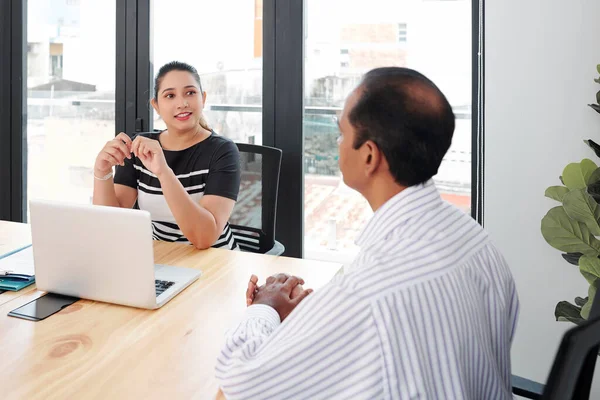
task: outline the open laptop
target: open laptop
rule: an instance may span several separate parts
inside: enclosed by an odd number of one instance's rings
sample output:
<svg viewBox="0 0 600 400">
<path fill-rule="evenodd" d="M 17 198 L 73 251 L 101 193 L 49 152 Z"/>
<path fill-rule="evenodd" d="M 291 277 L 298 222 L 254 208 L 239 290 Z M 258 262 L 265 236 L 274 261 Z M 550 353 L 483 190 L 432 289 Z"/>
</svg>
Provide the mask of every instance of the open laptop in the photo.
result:
<svg viewBox="0 0 600 400">
<path fill-rule="evenodd" d="M 39 290 L 65 295 L 147 309 L 159 308 L 201 276 L 201 270 L 154 264 L 151 221 L 148 211 L 89 205 L 79 205 L 37 200 L 30 200 L 30 214 L 36 285 Z"/>
</svg>

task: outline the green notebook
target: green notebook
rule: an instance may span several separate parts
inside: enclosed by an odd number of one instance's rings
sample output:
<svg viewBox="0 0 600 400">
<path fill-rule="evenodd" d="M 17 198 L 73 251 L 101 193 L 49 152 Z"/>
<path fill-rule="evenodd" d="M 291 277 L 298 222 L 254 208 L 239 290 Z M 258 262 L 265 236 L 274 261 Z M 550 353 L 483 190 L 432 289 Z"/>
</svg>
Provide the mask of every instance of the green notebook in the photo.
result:
<svg viewBox="0 0 600 400">
<path fill-rule="evenodd" d="M 0 290 L 9 291 L 17 291 L 34 283 L 35 279 L 33 276 L 25 279 L 10 277 L 0 277 Z"/>
<path fill-rule="evenodd" d="M 15 250 L 3 255 L 0 255 L 0 290 L 4 290 L 17 291 L 34 283 L 35 279 L 33 261 L 33 253 L 31 245 L 26 246 Z"/>
</svg>

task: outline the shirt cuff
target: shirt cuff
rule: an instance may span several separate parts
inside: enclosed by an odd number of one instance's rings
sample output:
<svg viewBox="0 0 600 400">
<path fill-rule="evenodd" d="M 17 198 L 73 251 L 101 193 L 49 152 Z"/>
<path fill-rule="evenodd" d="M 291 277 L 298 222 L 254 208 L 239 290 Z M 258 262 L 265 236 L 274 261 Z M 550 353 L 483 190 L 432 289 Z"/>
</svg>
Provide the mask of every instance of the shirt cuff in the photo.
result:
<svg viewBox="0 0 600 400">
<path fill-rule="evenodd" d="M 256 318 L 264 320 L 273 328 L 277 327 L 281 323 L 279 315 L 275 309 L 270 306 L 262 304 L 255 304 L 257 305 L 252 305 L 247 308 L 244 316 L 244 320 L 248 320 Z"/>
</svg>

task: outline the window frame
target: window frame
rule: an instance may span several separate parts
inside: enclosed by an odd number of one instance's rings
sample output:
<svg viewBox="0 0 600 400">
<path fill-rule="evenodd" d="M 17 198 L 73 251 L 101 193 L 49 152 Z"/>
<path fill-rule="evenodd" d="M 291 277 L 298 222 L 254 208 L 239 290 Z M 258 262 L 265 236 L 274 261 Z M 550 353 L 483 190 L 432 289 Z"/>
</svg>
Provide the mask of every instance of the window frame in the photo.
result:
<svg viewBox="0 0 600 400">
<path fill-rule="evenodd" d="M 303 257 L 304 249 L 304 136 L 303 128 L 304 106 L 304 30 L 305 0 L 263 0 L 263 102 L 262 106 L 263 144 L 280 148 L 283 152 L 276 224 L 276 238 L 286 246 L 286 256 Z M 27 187 L 27 118 L 26 114 L 27 62 L 27 0 L 0 0 L 0 56 L 11 61 L 0 65 L 0 142 L 4 144 L 0 148 L 0 220 L 26 221 Z M 116 0 L 116 48 L 115 135 L 122 131 L 132 134 L 153 129 L 148 101 L 152 93 L 152 81 L 154 73 L 152 62 L 152 0 Z M 484 127 L 484 57 L 483 0 L 472 0 L 472 156 L 471 209 L 473 218 L 483 225 Z"/>
</svg>

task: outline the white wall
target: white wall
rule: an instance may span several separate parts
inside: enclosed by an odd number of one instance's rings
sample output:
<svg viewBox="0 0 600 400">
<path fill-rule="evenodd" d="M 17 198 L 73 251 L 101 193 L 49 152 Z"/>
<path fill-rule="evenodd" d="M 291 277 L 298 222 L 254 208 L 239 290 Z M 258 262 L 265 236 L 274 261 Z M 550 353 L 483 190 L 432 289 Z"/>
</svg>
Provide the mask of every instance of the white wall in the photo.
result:
<svg viewBox="0 0 600 400">
<path fill-rule="evenodd" d="M 485 114 L 486 155 L 485 164 L 485 225 L 510 264 L 517 283 L 521 304 L 521 313 L 513 350 L 513 372 L 540 381 L 545 381 L 562 333 L 572 325 L 554 321 L 553 313 L 556 302 L 587 295 L 586 283 L 575 268 L 562 260 L 560 253 L 547 245 L 540 234 L 540 219 L 554 203 L 543 196 L 546 186 L 559 184 L 558 177 L 566 164 L 587 157 L 600 164 L 600 160 L 581 141 L 590 137 L 600 142 L 600 116 L 585 105 L 594 101 L 596 92 L 600 87 L 593 82 L 596 64 L 600 63 L 600 0 L 486 0 L 485 25 L 486 77 Z M 597 387 L 594 394 L 600 394 Z"/>
</svg>

